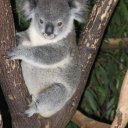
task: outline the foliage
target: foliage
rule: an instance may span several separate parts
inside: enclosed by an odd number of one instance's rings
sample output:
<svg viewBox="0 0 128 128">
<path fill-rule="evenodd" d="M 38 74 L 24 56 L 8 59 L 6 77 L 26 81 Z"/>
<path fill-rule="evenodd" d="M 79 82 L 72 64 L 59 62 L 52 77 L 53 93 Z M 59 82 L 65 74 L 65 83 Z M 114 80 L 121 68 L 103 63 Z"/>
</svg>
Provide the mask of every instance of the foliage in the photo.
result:
<svg viewBox="0 0 128 128">
<path fill-rule="evenodd" d="M 110 23 L 109 21 L 109 26 L 107 30 L 107 34 L 106 37 L 119 37 L 117 38 L 122 37 L 127 37 L 128 35 L 128 2 L 127 4 L 125 0 L 120 0 L 118 5 L 116 9 L 114 15 L 113 13 L 113 18 L 112 16 Z"/>
<path fill-rule="evenodd" d="M 100 119 L 112 120 L 114 116 L 116 108 L 118 101 L 118 99 L 122 82 L 124 78 L 125 70 L 126 72 L 126 68 L 128 65 L 128 61 L 127 63 L 128 57 L 123 48 L 119 48 L 113 52 L 111 51 L 102 51 L 99 56 L 93 70 L 90 81 L 89 80 L 89 85 L 85 93 L 84 94 L 81 106 L 82 110 L 83 110 L 90 115 L 92 115 L 96 116 Z"/>
<path fill-rule="evenodd" d="M 71 122 L 70 122 L 66 128 L 80 128 L 78 126 Z"/>
</svg>

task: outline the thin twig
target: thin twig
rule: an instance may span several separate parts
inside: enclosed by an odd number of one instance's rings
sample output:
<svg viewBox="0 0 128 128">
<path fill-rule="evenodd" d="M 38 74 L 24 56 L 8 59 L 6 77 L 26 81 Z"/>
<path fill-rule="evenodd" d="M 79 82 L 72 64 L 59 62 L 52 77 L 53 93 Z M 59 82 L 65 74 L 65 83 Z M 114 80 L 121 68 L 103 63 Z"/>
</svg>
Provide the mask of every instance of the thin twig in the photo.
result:
<svg viewBox="0 0 128 128">
<path fill-rule="evenodd" d="M 123 47 L 128 48 L 128 38 L 109 38 L 105 40 L 104 41 L 104 42 L 101 48 L 102 50 L 111 49 L 115 49 L 119 48 L 120 42 L 122 46 Z"/>
</svg>

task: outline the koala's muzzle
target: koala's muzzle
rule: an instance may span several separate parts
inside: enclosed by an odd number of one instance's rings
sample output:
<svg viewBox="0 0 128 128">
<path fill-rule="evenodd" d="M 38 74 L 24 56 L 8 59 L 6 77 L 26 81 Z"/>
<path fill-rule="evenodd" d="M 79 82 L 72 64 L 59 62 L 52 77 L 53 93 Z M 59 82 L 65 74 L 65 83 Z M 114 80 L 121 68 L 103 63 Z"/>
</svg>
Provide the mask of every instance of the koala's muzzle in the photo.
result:
<svg viewBox="0 0 128 128">
<path fill-rule="evenodd" d="M 46 24 L 45 33 L 49 36 L 54 33 L 54 28 L 53 24 L 49 23 Z"/>
<path fill-rule="evenodd" d="M 51 23 L 47 23 L 45 29 L 45 33 L 43 34 L 45 38 L 50 40 L 54 38 L 55 38 L 54 29 L 54 25 Z"/>
</svg>

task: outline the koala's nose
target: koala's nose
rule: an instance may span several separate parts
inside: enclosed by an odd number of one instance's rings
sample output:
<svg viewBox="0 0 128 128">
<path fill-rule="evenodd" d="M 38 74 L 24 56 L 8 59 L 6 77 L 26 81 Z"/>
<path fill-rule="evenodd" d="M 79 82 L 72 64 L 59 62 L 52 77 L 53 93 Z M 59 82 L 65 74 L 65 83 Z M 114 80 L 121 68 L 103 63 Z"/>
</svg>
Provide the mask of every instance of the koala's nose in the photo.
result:
<svg viewBox="0 0 128 128">
<path fill-rule="evenodd" d="M 53 35 L 54 29 L 54 27 L 52 23 L 47 23 L 46 25 L 45 32 L 49 37 L 52 33 Z"/>
</svg>

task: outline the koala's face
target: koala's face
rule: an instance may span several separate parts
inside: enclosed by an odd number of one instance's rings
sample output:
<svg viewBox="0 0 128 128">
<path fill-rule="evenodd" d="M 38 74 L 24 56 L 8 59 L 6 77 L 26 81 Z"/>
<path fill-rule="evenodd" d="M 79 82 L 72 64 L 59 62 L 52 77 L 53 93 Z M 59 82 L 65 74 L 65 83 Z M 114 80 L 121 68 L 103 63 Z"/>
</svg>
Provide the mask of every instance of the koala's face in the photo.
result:
<svg viewBox="0 0 128 128">
<path fill-rule="evenodd" d="M 34 21 L 37 27 L 37 31 L 46 39 L 51 40 L 63 37 L 65 37 L 67 33 L 69 33 L 72 29 L 73 23 L 73 19 L 71 15 L 71 10 L 66 0 L 61 1 L 57 0 L 51 1 L 53 0 L 40 0 L 38 3 L 36 8 L 35 9 Z"/>
</svg>

